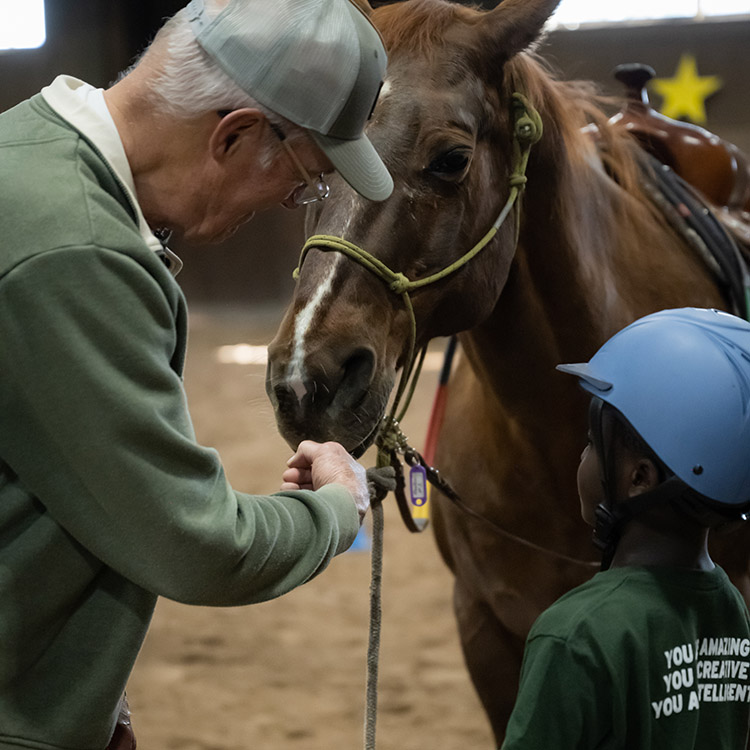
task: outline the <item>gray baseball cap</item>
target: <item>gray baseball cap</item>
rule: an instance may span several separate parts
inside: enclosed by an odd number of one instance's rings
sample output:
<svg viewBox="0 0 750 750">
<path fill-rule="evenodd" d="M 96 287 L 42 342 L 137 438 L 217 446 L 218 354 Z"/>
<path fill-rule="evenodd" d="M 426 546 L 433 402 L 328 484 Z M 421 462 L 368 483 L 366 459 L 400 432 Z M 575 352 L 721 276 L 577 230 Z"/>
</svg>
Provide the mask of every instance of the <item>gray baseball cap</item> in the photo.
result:
<svg viewBox="0 0 750 750">
<path fill-rule="evenodd" d="M 261 104 L 307 130 L 341 175 L 358 193 L 371 200 L 383 200 L 391 194 L 394 181 L 364 132 L 364 127 L 372 112 L 385 74 L 387 56 L 379 34 L 366 16 L 349 0 L 233 0 L 212 20 L 206 14 L 202 0 L 192 0 L 187 7 L 191 26 L 200 45 L 235 83 Z"/>
</svg>

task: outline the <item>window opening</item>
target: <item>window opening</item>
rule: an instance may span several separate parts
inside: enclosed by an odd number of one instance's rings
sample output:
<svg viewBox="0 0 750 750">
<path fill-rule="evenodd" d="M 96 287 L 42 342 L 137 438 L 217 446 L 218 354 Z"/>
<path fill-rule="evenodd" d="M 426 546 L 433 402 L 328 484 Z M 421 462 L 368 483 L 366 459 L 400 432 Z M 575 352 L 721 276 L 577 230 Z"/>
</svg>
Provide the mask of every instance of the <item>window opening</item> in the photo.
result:
<svg viewBox="0 0 750 750">
<path fill-rule="evenodd" d="M 0 50 L 32 49 L 42 46 L 46 40 L 46 32 L 44 0 L 0 0 Z"/>
</svg>

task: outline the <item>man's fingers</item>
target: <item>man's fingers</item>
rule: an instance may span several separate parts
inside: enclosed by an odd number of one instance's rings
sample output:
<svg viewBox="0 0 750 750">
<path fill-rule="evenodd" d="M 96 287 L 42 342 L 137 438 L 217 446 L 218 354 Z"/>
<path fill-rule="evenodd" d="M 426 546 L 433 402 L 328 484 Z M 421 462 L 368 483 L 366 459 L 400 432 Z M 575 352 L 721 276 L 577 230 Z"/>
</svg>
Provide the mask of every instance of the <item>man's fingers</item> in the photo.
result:
<svg viewBox="0 0 750 750">
<path fill-rule="evenodd" d="M 369 493 L 364 469 L 345 449 L 341 444 L 334 442 L 318 443 L 309 439 L 300 443 L 295 453 L 287 462 L 287 467 L 282 476 L 282 489 L 317 489 L 331 483 L 337 483 L 343 485 L 351 492 L 362 520 L 369 506 Z"/>
<path fill-rule="evenodd" d="M 282 482 L 280 489 L 284 491 L 289 490 L 294 490 L 305 489 L 312 490 L 313 488 L 311 484 L 300 484 L 292 482 Z"/>
<path fill-rule="evenodd" d="M 287 482 L 294 483 L 299 485 L 312 483 L 312 477 L 310 469 L 306 468 L 302 468 L 290 467 L 285 470 L 282 475 L 282 481 Z"/>
<path fill-rule="evenodd" d="M 288 467 L 309 467 L 313 462 L 319 453 L 322 446 L 322 444 L 307 440 L 300 443 L 295 453 L 287 462 Z"/>
</svg>

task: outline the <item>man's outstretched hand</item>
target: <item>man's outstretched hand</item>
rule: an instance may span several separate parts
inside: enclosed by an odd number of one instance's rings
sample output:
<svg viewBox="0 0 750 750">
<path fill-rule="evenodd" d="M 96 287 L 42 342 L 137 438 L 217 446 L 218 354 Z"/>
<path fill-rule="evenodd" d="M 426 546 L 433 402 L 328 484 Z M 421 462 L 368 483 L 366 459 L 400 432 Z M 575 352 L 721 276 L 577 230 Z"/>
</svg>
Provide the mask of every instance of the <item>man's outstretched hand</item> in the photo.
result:
<svg viewBox="0 0 750 750">
<path fill-rule="evenodd" d="M 369 494 L 365 470 L 339 443 L 333 442 L 319 443 L 307 440 L 300 443 L 295 454 L 287 462 L 288 468 L 283 472 L 281 489 L 309 489 L 316 490 L 327 484 L 338 483 L 348 488 L 354 498 L 361 522 L 369 507 Z"/>
</svg>

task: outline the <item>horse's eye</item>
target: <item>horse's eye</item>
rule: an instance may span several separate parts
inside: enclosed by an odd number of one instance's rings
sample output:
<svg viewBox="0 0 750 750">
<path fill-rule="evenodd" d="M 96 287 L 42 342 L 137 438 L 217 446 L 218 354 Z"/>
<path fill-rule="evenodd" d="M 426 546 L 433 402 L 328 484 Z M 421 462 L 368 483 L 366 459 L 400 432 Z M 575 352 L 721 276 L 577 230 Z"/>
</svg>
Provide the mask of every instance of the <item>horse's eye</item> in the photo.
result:
<svg viewBox="0 0 750 750">
<path fill-rule="evenodd" d="M 468 165 L 470 155 L 470 151 L 465 148 L 454 148 L 444 153 L 437 157 L 431 162 L 426 171 L 444 179 L 456 178 L 461 175 Z"/>
</svg>

